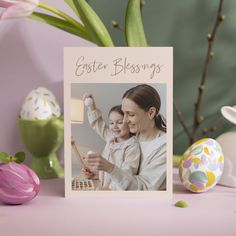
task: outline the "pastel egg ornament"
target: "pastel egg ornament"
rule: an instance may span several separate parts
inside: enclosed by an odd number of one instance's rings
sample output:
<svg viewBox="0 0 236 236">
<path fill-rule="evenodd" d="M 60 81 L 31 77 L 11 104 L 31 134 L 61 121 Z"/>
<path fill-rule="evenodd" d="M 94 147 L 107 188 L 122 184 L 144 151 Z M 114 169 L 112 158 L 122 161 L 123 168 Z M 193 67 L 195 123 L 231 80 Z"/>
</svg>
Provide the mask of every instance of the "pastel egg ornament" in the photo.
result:
<svg viewBox="0 0 236 236">
<path fill-rule="evenodd" d="M 33 90 L 28 94 L 23 103 L 20 114 L 20 117 L 25 120 L 45 120 L 50 119 L 53 117 L 60 117 L 61 113 L 60 107 L 55 97 L 52 93 L 52 92 L 47 89 L 43 87 L 37 87 L 39 88 Z"/>
<path fill-rule="evenodd" d="M 60 107 L 56 100 L 55 95 L 47 89 L 43 87 L 39 87 L 31 91 L 26 97 L 22 105 L 20 115 L 18 119 L 18 124 L 21 138 L 24 144 L 28 150 L 31 154 L 31 161 L 29 165 L 35 172 L 40 178 L 53 178 L 60 177 L 64 175 L 64 171 L 62 166 L 57 157 L 57 153 L 63 140 L 64 132 L 64 123 L 63 116 L 61 113 Z"/>
<path fill-rule="evenodd" d="M 58 117 L 62 116 L 61 115 L 61 110 L 56 98 L 52 92 L 46 88 L 42 87 L 38 87 L 36 90 L 36 92 L 41 95 L 41 97 L 46 100 L 48 104 L 49 104 L 52 111 L 52 115 Z"/>
<path fill-rule="evenodd" d="M 223 153 L 221 148 L 219 144 L 213 139 L 208 138 L 204 138 L 199 140 L 189 147 L 185 152 L 179 166 L 179 176 L 181 181 L 186 188 L 192 192 L 196 193 L 205 192 L 214 187 L 219 181 L 222 175 L 223 171 L 224 162 Z"/>
<path fill-rule="evenodd" d="M 5 163 L 0 163 L 0 201 L 1 201 L 7 204 L 16 205 L 22 204 L 31 200 L 36 197 L 39 192 L 40 188 L 40 182 L 38 176 L 30 168 L 23 164 L 18 161 L 19 159 L 15 159 L 15 161 L 12 160 L 16 157 L 9 157 L 5 154 L 5 160 L 8 159 Z M 17 161 L 20 163 L 15 162 Z"/>
<path fill-rule="evenodd" d="M 50 119 L 52 116 L 52 110 L 48 102 L 44 101 L 46 100 L 36 94 L 32 94 L 31 96 L 28 96 L 22 106 L 21 113 L 21 118 L 25 120 L 43 120 Z"/>
<path fill-rule="evenodd" d="M 85 99 L 84 103 L 86 107 L 88 107 L 92 105 L 93 103 L 93 99 L 90 97 L 89 97 Z"/>
</svg>

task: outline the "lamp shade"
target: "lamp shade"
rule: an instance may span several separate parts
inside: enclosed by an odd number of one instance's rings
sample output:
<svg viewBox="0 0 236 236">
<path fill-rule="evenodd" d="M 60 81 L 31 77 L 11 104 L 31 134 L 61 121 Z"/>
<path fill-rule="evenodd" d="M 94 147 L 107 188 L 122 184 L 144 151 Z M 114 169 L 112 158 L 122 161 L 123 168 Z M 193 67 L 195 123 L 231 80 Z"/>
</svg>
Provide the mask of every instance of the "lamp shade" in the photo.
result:
<svg viewBox="0 0 236 236">
<path fill-rule="evenodd" d="M 75 98 L 71 98 L 71 122 L 74 123 L 83 123 L 84 119 L 84 104 L 82 100 L 80 99 Z"/>
</svg>

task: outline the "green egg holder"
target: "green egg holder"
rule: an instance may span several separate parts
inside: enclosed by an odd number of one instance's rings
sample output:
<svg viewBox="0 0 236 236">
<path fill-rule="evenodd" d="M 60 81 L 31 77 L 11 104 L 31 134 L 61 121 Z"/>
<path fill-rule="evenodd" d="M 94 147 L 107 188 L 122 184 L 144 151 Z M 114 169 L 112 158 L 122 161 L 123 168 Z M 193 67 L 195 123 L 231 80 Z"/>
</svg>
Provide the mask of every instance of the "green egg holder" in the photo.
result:
<svg viewBox="0 0 236 236">
<path fill-rule="evenodd" d="M 21 136 L 23 142 L 29 151 L 32 155 L 32 160 L 29 165 L 36 173 L 40 178 L 55 178 L 64 176 L 64 171 L 58 159 L 56 154 L 63 140 L 64 134 L 64 125 L 63 116 L 59 117 L 60 118 L 54 117 L 47 120 L 26 120 L 19 118 L 18 121 Z"/>
</svg>

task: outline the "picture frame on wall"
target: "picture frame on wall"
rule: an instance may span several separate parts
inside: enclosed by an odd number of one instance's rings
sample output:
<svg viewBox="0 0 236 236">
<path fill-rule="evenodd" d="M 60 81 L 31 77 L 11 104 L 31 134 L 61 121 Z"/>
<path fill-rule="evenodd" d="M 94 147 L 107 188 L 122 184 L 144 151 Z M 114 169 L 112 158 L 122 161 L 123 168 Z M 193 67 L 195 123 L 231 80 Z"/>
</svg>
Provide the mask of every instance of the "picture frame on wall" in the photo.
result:
<svg viewBox="0 0 236 236">
<path fill-rule="evenodd" d="M 172 174 L 173 100 L 173 49 L 169 47 L 149 47 L 145 48 L 121 47 L 108 48 L 94 47 L 65 47 L 64 52 L 64 122 L 65 126 L 64 133 L 65 152 L 64 156 L 65 170 L 65 196 L 67 197 L 116 195 L 136 197 L 149 197 L 170 198 L 172 194 Z"/>
</svg>

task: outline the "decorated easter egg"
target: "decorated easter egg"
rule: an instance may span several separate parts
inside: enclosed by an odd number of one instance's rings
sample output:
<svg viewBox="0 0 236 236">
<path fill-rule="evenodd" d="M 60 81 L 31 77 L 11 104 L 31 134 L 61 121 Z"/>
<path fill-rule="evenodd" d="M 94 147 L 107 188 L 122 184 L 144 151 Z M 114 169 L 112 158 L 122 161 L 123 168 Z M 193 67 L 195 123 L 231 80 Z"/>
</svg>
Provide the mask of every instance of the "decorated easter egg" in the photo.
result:
<svg viewBox="0 0 236 236">
<path fill-rule="evenodd" d="M 94 151 L 89 150 L 87 153 L 87 155 L 96 154 Z"/>
<path fill-rule="evenodd" d="M 208 138 L 204 138 L 196 142 L 187 149 L 184 154 L 179 166 L 179 173 L 180 179 L 183 184 L 186 188 L 192 192 L 204 192 L 210 189 L 216 185 L 219 181 L 222 175 L 224 163 L 223 153 L 221 148 L 219 144 L 213 139 Z"/>
<path fill-rule="evenodd" d="M 22 119 L 29 120 L 43 120 L 52 118 L 53 116 L 58 117 L 61 115 L 60 107 L 54 95 L 50 91 L 45 88 L 41 87 L 31 91 L 25 99 L 21 109 L 20 116 Z"/>
<path fill-rule="evenodd" d="M 89 107 L 90 106 L 93 104 L 93 99 L 91 97 L 87 97 L 89 98 L 86 98 L 84 102 L 85 106 Z"/>
<path fill-rule="evenodd" d="M 30 168 L 23 164 L 19 164 L 15 162 L 10 162 L 6 164 L 0 164 L 0 201 L 1 201 L 8 204 L 22 204 L 35 198 L 39 191 L 40 187 L 40 182 L 38 177 Z"/>
</svg>

